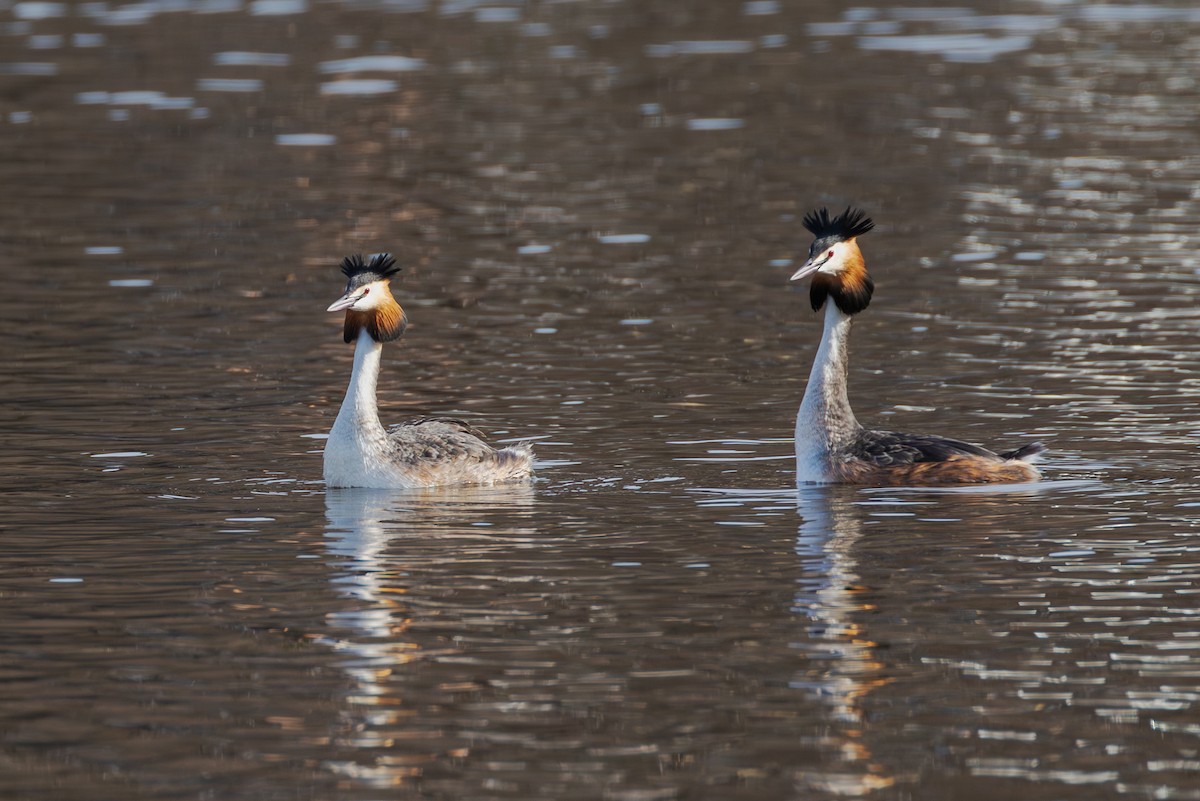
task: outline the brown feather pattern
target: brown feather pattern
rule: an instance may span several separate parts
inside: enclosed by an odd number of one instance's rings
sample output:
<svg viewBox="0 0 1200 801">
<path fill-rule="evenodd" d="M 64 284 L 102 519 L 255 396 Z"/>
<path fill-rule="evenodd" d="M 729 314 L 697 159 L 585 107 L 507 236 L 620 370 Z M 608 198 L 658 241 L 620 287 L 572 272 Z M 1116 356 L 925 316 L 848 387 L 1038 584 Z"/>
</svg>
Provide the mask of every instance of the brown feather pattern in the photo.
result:
<svg viewBox="0 0 1200 801">
<path fill-rule="evenodd" d="M 846 267 L 835 275 L 819 271 L 813 275 L 810 290 L 810 302 L 814 311 L 819 311 L 828 298 L 832 298 L 842 312 L 849 315 L 857 314 L 867 308 L 873 295 L 874 283 L 867 271 L 864 258 L 855 240 L 851 239 L 846 243 L 849 250 L 846 259 Z"/>
<path fill-rule="evenodd" d="M 840 482 L 879 485 L 913 485 L 1021 482 L 1038 480 L 1039 470 L 1023 459 L 1034 458 L 1045 449 L 1040 443 L 1031 443 L 1007 454 L 997 454 L 978 445 L 945 437 L 862 429 L 848 446 L 831 461 Z"/>
<path fill-rule="evenodd" d="M 1011 483 L 1036 481 L 1040 476 L 1039 471 L 1028 462 L 966 455 L 955 455 L 941 461 L 918 462 L 881 467 L 864 461 L 850 460 L 833 464 L 837 482 L 881 486 L 922 485 L 940 485 L 974 483 Z"/>
<path fill-rule="evenodd" d="M 369 311 L 347 310 L 344 325 L 344 341 L 348 343 L 355 341 L 361 331 L 365 328 L 372 338 L 379 342 L 389 342 L 398 339 L 404 332 L 407 326 L 407 317 L 401 306 L 396 302 L 387 287 L 386 283 L 380 283 L 376 291 L 385 293 L 384 301 L 377 307 Z"/>
</svg>

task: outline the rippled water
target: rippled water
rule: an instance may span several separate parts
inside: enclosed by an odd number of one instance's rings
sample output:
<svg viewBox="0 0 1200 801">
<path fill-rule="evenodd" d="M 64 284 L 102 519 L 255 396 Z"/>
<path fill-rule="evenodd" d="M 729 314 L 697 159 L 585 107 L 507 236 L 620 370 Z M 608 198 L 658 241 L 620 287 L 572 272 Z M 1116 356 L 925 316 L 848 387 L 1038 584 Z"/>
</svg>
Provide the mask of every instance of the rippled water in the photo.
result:
<svg viewBox="0 0 1200 801">
<path fill-rule="evenodd" d="M 3 525 L 0 557 L 0 797 L 19 799 L 445 799 L 1200 798 L 1198 481 L 1200 140 L 1200 14 L 1186 4 L 985 3 L 959 8 L 749 2 L 547 3 L 178 0 L 129 4 L 20 2 L 0 6 L 0 215 Z M 861 418 L 885 427 L 942 433 L 1001 447 L 1035 436 L 1051 446 L 1041 485 L 945 491 L 791 487 L 791 425 L 821 327 L 787 278 L 809 242 L 797 220 L 809 207 L 860 203 L 879 225 L 862 243 L 879 290 L 855 331 L 851 393 Z M 540 462 L 534 485 L 408 494 L 324 490 L 320 446 L 345 388 L 351 355 L 325 306 L 340 293 L 343 254 L 395 250 L 406 268 L 395 290 L 414 322 L 402 344 L 387 348 L 380 393 L 387 421 L 430 412 L 465 416 L 499 441 L 534 440 Z"/>
</svg>

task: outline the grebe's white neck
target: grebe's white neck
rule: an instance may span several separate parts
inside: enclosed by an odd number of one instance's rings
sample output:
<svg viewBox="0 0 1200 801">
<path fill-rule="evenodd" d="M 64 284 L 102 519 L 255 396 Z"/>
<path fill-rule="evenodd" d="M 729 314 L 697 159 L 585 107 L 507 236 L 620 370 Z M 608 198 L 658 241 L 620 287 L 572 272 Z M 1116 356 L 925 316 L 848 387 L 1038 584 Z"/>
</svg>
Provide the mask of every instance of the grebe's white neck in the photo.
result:
<svg viewBox="0 0 1200 801">
<path fill-rule="evenodd" d="M 359 333 L 356 343 L 352 372 L 347 392 L 325 445 L 324 471 L 326 482 L 334 486 L 376 486 L 362 483 L 364 476 L 372 474 L 380 463 L 386 461 L 387 433 L 379 420 L 376 393 L 383 346 L 371 336 L 365 326 Z"/>
<path fill-rule="evenodd" d="M 333 428 L 335 433 L 341 425 L 351 425 L 358 430 L 376 430 L 382 434 L 384 430 L 379 420 L 376 395 L 383 345 L 374 339 L 364 327 L 359 333 L 356 343 L 352 372 L 346 395 Z"/>
<path fill-rule="evenodd" d="M 853 318 L 841 311 L 831 297 L 824 304 L 825 311 L 823 336 L 810 373 L 805 393 L 797 415 L 795 437 L 798 482 L 827 482 L 833 480 L 830 454 L 850 443 L 860 429 L 848 400 L 848 341 Z"/>
</svg>

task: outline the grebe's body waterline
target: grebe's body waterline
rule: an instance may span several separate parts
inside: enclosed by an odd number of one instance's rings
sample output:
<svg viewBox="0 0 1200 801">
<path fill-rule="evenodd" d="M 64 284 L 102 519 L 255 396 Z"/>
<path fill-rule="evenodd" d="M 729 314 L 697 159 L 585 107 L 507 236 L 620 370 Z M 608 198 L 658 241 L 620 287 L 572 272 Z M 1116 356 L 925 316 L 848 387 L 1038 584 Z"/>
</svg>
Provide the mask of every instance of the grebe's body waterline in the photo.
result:
<svg viewBox="0 0 1200 801">
<path fill-rule="evenodd" d="M 405 314 L 390 292 L 389 280 L 399 270 L 389 254 L 378 254 L 367 264 L 358 256 L 343 260 L 341 267 L 349 282 L 345 295 L 329 307 L 329 311 L 347 310 L 343 337 L 356 345 L 350 384 L 324 449 L 324 478 L 329 487 L 410 488 L 454 484 L 487 484 L 527 477 L 532 471 L 532 449 L 524 444 L 496 450 L 485 442 L 480 432 L 461 420 L 450 418 L 423 418 L 386 430 L 379 420 L 376 393 L 384 342 L 398 339 L 406 326 Z"/>
<path fill-rule="evenodd" d="M 798 483 L 848 483 L 882 485 L 915 485 L 1036 481 L 1041 476 L 1032 463 L 1046 448 L 1036 441 L 1010 452 L 997 453 L 973 444 L 933 435 L 918 435 L 866 429 L 857 421 L 848 399 L 848 342 L 854 316 L 869 305 L 874 288 L 856 239 L 874 227 L 862 211 L 850 209 L 831 219 L 825 208 L 804 217 L 804 226 L 816 236 L 805 264 L 791 277 L 793 281 L 812 275 L 810 298 L 813 310 L 824 310 L 824 330 L 796 421 L 796 475 Z"/>
</svg>

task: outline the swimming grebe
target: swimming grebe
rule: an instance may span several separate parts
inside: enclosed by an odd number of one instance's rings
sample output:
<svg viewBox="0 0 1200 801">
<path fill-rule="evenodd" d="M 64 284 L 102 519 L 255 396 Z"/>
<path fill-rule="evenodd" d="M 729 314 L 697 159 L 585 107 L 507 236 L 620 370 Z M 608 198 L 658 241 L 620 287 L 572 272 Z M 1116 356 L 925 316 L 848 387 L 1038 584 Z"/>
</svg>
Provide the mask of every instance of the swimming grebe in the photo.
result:
<svg viewBox="0 0 1200 801">
<path fill-rule="evenodd" d="M 814 312 L 825 308 L 823 335 L 797 417 L 795 432 L 798 483 L 845 483 L 883 485 L 917 485 L 1035 481 L 1041 476 L 1031 462 L 1046 449 L 1039 441 L 999 454 L 975 445 L 943 437 L 870 430 L 859 424 L 849 404 L 847 388 L 848 342 L 853 316 L 868 307 L 874 287 L 856 240 L 875 226 L 862 210 L 849 208 L 832 219 L 825 208 L 806 214 L 802 225 L 815 236 L 806 261 L 789 279 L 795 281 L 811 275 L 810 300 Z"/>
<path fill-rule="evenodd" d="M 376 389 L 383 343 L 398 339 L 407 327 L 406 315 L 389 290 L 390 278 L 401 270 L 390 255 L 383 252 L 365 263 L 361 255 L 344 258 L 340 270 L 349 278 L 345 295 L 327 308 L 331 312 L 345 310 L 344 341 L 357 342 L 349 388 L 324 448 L 324 478 L 329 487 L 408 488 L 455 484 L 489 484 L 529 476 L 532 466 L 532 449 L 523 444 L 497 450 L 488 445 L 477 430 L 459 419 L 426 417 L 386 431 L 379 421 L 376 399 Z"/>
</svg>

